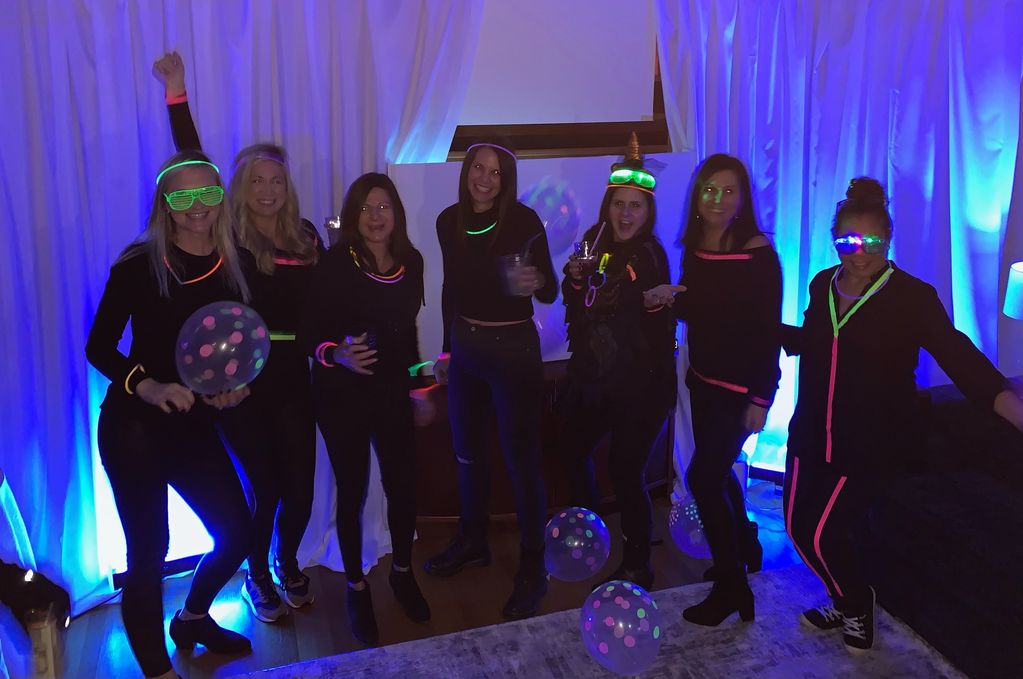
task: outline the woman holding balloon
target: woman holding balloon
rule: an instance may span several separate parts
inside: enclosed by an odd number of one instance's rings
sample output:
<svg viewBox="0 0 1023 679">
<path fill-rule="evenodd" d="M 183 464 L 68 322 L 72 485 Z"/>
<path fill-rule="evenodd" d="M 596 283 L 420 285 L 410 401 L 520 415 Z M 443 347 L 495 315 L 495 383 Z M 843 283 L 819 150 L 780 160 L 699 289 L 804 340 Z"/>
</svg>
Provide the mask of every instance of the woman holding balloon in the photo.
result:
<svg viewBox="0 0 1023 679">
<path fill-rule="evenodd" d="M 218 169 L 201 152 L 187 151 L 175 155 L 161 167 L 146 231 L 127 248 L 113 265 L 85 347 L 88 360 L 111 381 L 98 422 L 98 445 L 125 533 L 128 563 L 121 608 L 128 641 L 146 677 L 175 677 L 164 641 L 161 575 L 168 546 L 167 487 L 171 483 L 195 511 L 214 539 L 214 548 L 198 563 L 187 599 L 170 624 L 170 636 L 178 647 L 191 648 L 198 643 L 215 653 L 249 652 L 251 643 L 241 635 L 222 628 L 207 614 L 214 597 L 239 567 L 248 548 L 251 521 L 242 488 L 214 423 L 215 410 L 237 406 L 248 394 L 247 387 L 196 399 L 191 389 L 180 383 L 175 366 L 175 343 L 183 323 L 200 307 L 219 300 L 249 301 L 250 293 L 245 277 L 255 269 L 251 255 L 234 245 L 230 217 L 222 205 L 224 192 Z M 133 340 L 127 356 L 118 350 L 118 344 L 129 321 Z"/>
<path fill-rule="evenodd" d="M 652 232 L 656 218 L 653 176 L 644 168 L 635 134 L 624 162 L 613 165 L 597 223 L 584 234 L 581 252 L 569 259 L 562 287 L 571 356 L 568 367 L 568 379 L 561 402 L 566 422 L 562 448 L 571 469 L 573 504 L 598 509 L 599 501 L 592 459 L 593 449 L 605 435 L 611 434 L 609 465 L 617 499 L 621 506 L 624 556 L 610 580 L 629 580 L 649 590 L 655 578 L 650 564 L 651 506 L 645 482 L 645 470 L 651 448 L 675 399 L 674 341 L 675 319 L 669 308 L 674 298 L 652 299 L 646 291 L 669 282 L 671 276 L 665 251 Z"/>
<path fill-rule="evenodd" d="M 301 345 L 315 358 L 313 376 L 315 412 L 336 477 L 338 498 L 336 524 L 348 585 L 347 608 L 354 636 L 364 643 L 374 646 L 379 637 L 369 586 L 362 573 L 362 513 L 369 482 L 371 441 L 376 452 L 387 503 L 387 517 L 394 552 L 388 581 L 398 602 L 413 622 L 426 622 L 431 612 L 410 568 L 416 516 L 412 378 L 420 367 L 416 319 L 424 300 L 423 259 L 408 238 L 404 209 L 394 183 L 384 174 L 368 173 L 355 180 L 348 190 L 341 211 L 341 240 L 323 257 L 316 270 L 300 334 Z"/>
<path fill-rule="evenodd" d="M 285 602 L 295 609 L 313 602 L 309 579 L 299 568 L 297 552 L 311 514 L 315 468 L 315 425 L 307 354 L 295 339 L 300 315 L 309 290 L 314 266 L 325 251 L 313 225 L 300 217 L 298 199 L 284 148 L 260 142 L 239 151 L 227 198 L 240 244 L 254 254 L 262 292 L 257 309 L 269 325 L 273 352 L 245 405 L 221 418 L 230 444 L 244 467 L 252 495 L 250 502 L 254 509 L 254 540 L 248 556 L 248 573 L 241 593 L 253 615 L 262 622 L 274 622 L 286 614 Z M 157 59 L 152 72 L 163 83 L 176 147 L 200 149 L 200 141 L 189 110 L 182 58 L 175 51 Z M 277 540 L 274 563 L 280 595 L 275 587 L 268 557 L 276 523 Z"/>
<path fill-rule="evenodd" d="M 490 464 L 487 456 L 490 415 L 496 414 L 501 449 L 511 478 L 521 539 L 519 566 L 512 593 L 502 611 L 506 618 L 517 619 L 533 616 L 547 590 L 547 573 L 544 566 L 544 528 L 546 503 L 540 471 L 540 424 L 543 395 L 543 372 L 538 332 L 533 321 L 533 298 L 550 305 L 558 295 L 545 229 L 537 214 L 517 200 L 516 157 L 507 147 L 489 142 L 471 145 L 462 164 L 457 203 L 445 209 L 437 218 L 437 233 L 443 257 L 444 278 L 442 300 L 444 323 L 444 351 L 433 368 L 439 382 L 448 382 L 449 412 L 458 471 L 461 516 L 459 534 L 445 550 L 428 560 L 423 568 L 431 575 L 452 576 L 464 568 L 489 565 L 490 555 L 486 537 L 489 514 Z"/>
</svg>

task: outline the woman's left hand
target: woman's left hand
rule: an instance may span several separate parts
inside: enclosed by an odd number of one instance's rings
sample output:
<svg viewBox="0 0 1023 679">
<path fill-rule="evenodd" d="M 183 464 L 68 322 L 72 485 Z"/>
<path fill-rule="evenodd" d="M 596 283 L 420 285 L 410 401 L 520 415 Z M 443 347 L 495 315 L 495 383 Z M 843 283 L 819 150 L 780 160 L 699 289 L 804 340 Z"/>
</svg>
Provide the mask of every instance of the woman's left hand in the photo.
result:
<svg viewBox="0 0 1023 679">
<path fill-rule="evenodd" d="M 543 287 L 545 283 L 544 277 L 540 272 L 538 268 L 534 266 L 526 266 L 520 268 L 517 273 L 518 279 L 518 284 L 517 289 L 521 292 L 522 296 L 530 296 Z"/>
<path fill-rule="evenodd" d="M 994 403 L 994 409 L 996 413 L 1005 419 L 1022 432 L 1023 432 L 1023 399 L 1012 391 L 1007 389 L 999 393 L 996 397 Z"/>
<path fill-rule="evenodd" d="M 239 389 L 220 392 L 211 396 L 204 395 L 203 399 L 205 403 L 219 410 L 227 408 L 233 408 L 242 402 L 250 393 L 250 388 L 246 386 Z"/>
<path fill-rule="evenodd" d="M 767 409 L 751 402 L 747 407 L 743 415 L 743 426 L 746 431 L 753 433 L 761 432 L 766 425 Z"/>
</svg>

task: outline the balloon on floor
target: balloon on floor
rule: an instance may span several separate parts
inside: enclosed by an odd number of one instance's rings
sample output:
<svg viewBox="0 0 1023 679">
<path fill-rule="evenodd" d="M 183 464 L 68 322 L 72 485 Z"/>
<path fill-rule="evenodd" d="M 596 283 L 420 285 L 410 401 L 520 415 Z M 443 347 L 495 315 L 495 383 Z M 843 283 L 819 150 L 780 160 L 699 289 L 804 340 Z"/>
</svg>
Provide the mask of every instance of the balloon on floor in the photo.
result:
<svg viewBox="0 0 1023 679">
<path fill-rule="evenodd" d="M 607 561 L 610 551 L 610 538 L 606 524 L 594 511 L 580 507 L 573 507 L 557 512 L 548 523 L 545 532 L 545 561 L 548 572 L 555 578 L 571 582 L 584 580 L 593 576 L 601 570 Z"/>
<path fill-rule="evenodd" d="M 176 365 L 183 384 L 197 393 L 209 395 L 241 388 L 252 382 L 262 371 L 270 351 L 270 339 L 266 324 L 253 309 L 234 301 L 221 301 L 206 305 L 197 310 L 184 322 L 177 338 L 176 351 Z"/>
<path fill-rule="evenodd" d="M 588 597 L 580 612 L 580 630 L 585 646 L 591 657 L 608 670 L 622 675 L 634 675 L 649 669 L 656 659 L 661 645 L 662 631 L 659 608 L 649 593 L 641 587 L 628 581 L 616 580 L 596 588 Z"/>
<path fill-rule="evenodd" d="M 689 495 L 672 506 L 669 515 L 669 531 L 676 545 L 688 556 L 699 559 L 710 559 L 711 555 L 695 500 Z"/>
</svg>

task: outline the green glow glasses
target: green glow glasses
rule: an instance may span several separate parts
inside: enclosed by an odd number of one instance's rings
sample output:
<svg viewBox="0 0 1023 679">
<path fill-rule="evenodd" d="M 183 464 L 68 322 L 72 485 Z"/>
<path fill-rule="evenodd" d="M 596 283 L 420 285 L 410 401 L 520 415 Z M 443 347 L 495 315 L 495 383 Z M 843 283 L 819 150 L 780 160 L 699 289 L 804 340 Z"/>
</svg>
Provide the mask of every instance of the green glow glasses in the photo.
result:
<svg viewBox="0 0 1023 679">
<path fill-rule="evenodd" d="M 851 232 L 835 238 L 834 239 L 834 245 L 839 255 L 849 255 L 854 254 L 862 250 L 863 253 L 872 255 L 884 253 L 889 244 L 888 240 L 875 235 L 863 235 L 855 232 Z"/>
<path fill-rule="evenodd" d="M 197 199 L 204 205 L 210 207 L 222 204 L 224 197 L 224 190 L 222 186 L 212 185 L 190 189 L 184 189 L 164 194 L 165 200 L 172 211 L 184 211 L 190 209 Z"/>
<path fill-rule="evenodd" d="M 654 178 L 649 172 L 639 169 L 622 168 L 613 171 L 609 177 L 609 183 L 615 185 L 623 185 L 630 184 L 647 189 L 654 189 L 656 182 Z"/>
</svg>

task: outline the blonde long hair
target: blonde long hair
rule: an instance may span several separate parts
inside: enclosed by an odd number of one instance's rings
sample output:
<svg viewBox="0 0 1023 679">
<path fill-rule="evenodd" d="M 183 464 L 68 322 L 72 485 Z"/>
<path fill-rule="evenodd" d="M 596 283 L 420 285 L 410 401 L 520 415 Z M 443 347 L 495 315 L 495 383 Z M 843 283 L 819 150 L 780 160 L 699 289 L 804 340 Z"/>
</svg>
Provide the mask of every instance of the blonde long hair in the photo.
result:
<svg viewBox="0 0 1023 679">
<path fill-rule="evenodd" d="M 238 232 L 239 242 L 255 256 L 259 270 L 270 275 L 275 270 L 274 255 L 277 240 L 282 243 L 283 249 L 295 255 L 302 261 L 310 265 L 317 263 L 318 251 L 305 230 L 300 217 L 298 197 L 288 170 L 286 152 L 282 147 L 268 143 L 258 143 L 242 149 L 235 158 L 235 170 L 230 183 L 228 201 Z M 251 216 L 247 203 L 254 163 L 260 159 L 270 160 L 282 166 L 284 174 L 286 193 L 284 202 L 277 214 L 275 237 L 267 237 L 258 229 Z"/>
<path fill-rule="evenodd" d="M 206 155 L 196 150 L 185 150 L 174 155 L 163 164 L 154 195 L 146 229 L 141 236 L 124 250 L 116 262 L 120 262 L 143 253 L 149 258 L 151 270 L 156 278 L 161 296 L 170 298 L 168 266 L 175 267 L 177 263 L 171 246 L 174 242 L 175 226 L 164 196 L 171 180 L 183 168 L 177 168 L 164 172 L 168 168 L 187 161 L 198 161 L 212 164 Z M 250 291 L 240 264 L 239 256 L 234 239 L 234 227 L 230 211 L 222 207 L 211 231 L 214 248 L 223 259 L 223 264 L 217 272 L 229 288 L 239 293 L 246 303 L 250 298 Z M 217 186 L 223 186 L 219 173 L 215 172 Z"/>
</svg>

